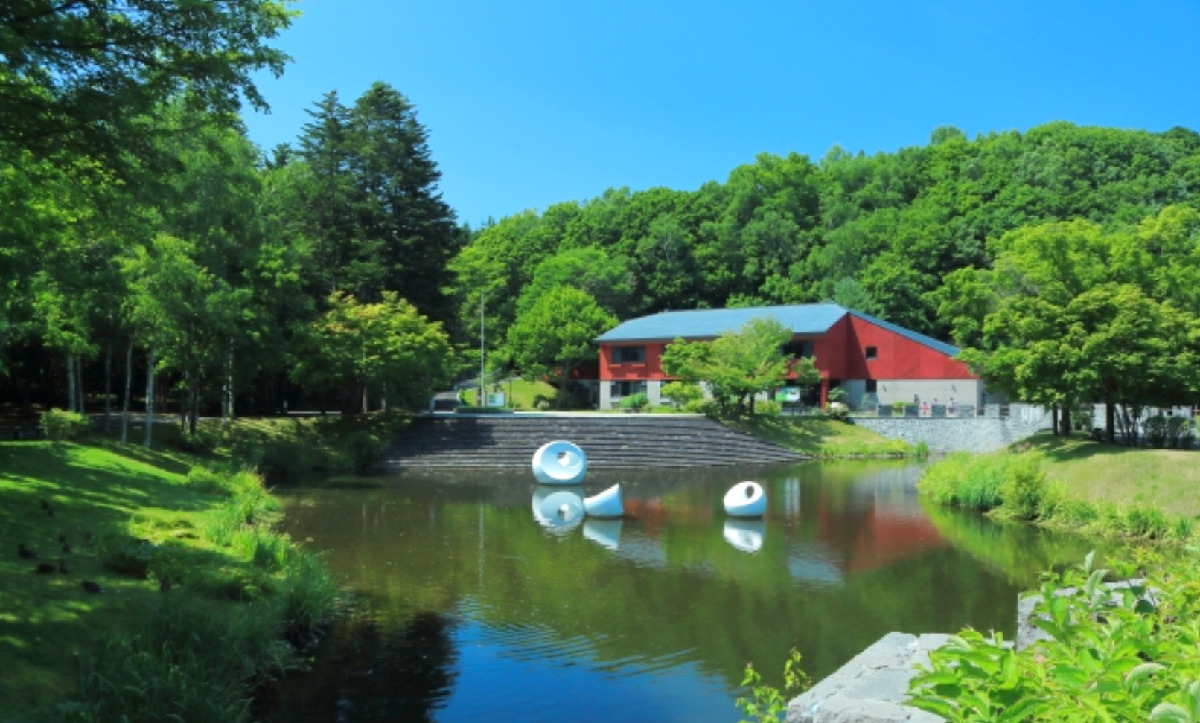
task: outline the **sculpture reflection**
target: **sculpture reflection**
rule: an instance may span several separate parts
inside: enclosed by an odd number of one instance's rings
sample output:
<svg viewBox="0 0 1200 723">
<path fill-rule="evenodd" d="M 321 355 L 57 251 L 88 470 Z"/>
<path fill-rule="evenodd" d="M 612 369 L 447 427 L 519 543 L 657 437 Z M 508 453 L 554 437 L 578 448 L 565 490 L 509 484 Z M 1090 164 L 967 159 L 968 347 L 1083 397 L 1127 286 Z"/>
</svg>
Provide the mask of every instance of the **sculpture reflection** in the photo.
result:
<svg viewBox="0 0 1200 723">
<path fill-rule="evenodd" d="M 725 540 L 736 549 L 749 553 L 756 553 L 762 548 L 767 524 L 761 520 L 725 520 L 723 533 Z"/>
<path fill-rule="evenodd" d="M 583 536 L 607 549 L 615 551 L 619 549 L 619 541 L 623 521 L 619 519 L 600 519 L 588 518 L 583 525 Z"/>
<path fill-rule="evenodd" d="M 535 520 L 544 527 L 556 532 L 564 532 L 575 528 L 582 522 L 584 515 L 584 503 L 582 495 L 574 491 L 540 487 L 535 490 L 532 500 L 532 509 Z"/>
</svg>

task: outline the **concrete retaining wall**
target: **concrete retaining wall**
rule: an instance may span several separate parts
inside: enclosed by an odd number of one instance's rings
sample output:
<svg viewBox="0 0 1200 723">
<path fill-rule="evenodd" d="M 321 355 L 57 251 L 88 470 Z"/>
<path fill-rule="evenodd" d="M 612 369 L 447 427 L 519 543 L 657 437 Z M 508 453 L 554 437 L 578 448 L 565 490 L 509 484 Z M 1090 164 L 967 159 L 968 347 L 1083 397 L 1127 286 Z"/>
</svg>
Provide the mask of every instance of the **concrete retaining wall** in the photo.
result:
<svg viewBox="0 0 1200 723">
<path fill-rule="evenodd" d="M 1008 417 L 932 418 L 897 418 L 853 417 L 852 422 L 857 425 L 869 429 L 887 438 L 901 440 L 915 445 L 923 441 L 932 452 L 966 451 L 979 453 L 997 450 L 1050 427 L 1050 416 L 1043 411 L 1027 411 L 1022 414 Z"/>
</svg>

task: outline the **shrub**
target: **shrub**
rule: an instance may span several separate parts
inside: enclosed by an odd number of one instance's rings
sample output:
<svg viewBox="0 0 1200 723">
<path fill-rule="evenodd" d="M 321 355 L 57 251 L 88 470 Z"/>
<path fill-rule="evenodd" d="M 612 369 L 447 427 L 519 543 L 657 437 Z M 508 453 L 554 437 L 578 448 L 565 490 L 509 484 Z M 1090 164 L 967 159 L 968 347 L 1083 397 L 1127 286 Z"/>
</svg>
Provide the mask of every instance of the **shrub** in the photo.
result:
<svg viewBox="0 0 1200 723">
<path fill-rule="evenodd" d="M 709 417 L 716 418 L 720 416 L 720 407 L 717 401 L 713 399 L 700 399 L 688 403 L 685 407 L 685 411 L 693 413 L 703 414 Z"/>
<path fill-rule="evenodd" d="M 620 402 L 620 408 L 624 410 L 640 411 L 649 406 L 650 402 L 648 395 L 644 392 L 636 392 L 636 393 L 623 397 Z"/>
<path fill-rule="evenodd" d="M 1196 636 L 1195 621 L 1200 613 L 1200 598 L 1193 589 L 1200 576 L 1195 551 L 1175 561 L 1149 563 L 1146 582 L 1133 580 L 1110 587 L 1103 584 L 1107 571 L 1093 568 L 1091 554 L 1079 568 L 1045 578 L 1032 619 L 1050 638 L 1017 651 L 999 633 L 987 636 L 972 630 L 962 631 L 930 654 L 929 665 L 920 669 L 910 684 L 910 704 L 953 723 L 990 720 L 1036 721 L 1116 720 L 1125 721 L 1193 721 L 1200 706 L 1200 656 L 1195 655 Z M 1132 568 L 1120 574 L 1122 578 L 1132 577 Z"/>
<path fill-rule="evenodd" d="M 1000 492 L 1005 512 L 1018 519 L 1027 520 L 1037 519 L 1042 513 L 1042 508 L 1047 492 L 1045 476 L 1039 467 L 1038 461 L 1032 457 L 1020 457 L 1010 461 L 1005 470 Z"/>
<path fill-rule="evenodd" d="M 947 456 L 927 469 L 918 484 L 918 490 L 939 504 L 959 506 L 982 511 L 988 511 L 997 507 L 1002 503 L 1001 488 L 1005 478 L 1005 458 L 993 457 L 976 457 L 964 452 L 958 452 Z"/>
<path fill-rule="evenodd" d="M 1154 448 L 1165 448 L 1168 438 L 1168 422 L 1166 417 L 1161 414 L 1147 418 L 1143 423 L 1144 436 L 1147 446 Z"/>
<path fill-rule="evenodd" d="M 674 381 L 663 386 L 660 393 L 662 397 L 668 399 L 677 407 L 682 407 L 686 408 L 688 404 L 703 399 L 704 392 L 697 384 Z"/>
<path fill-rule="evenodd" d="M 46 437 L 56 442 L 75 439 L 81 435 L 87 429 L 88 423 L 87 419 L 83 414 L 57 409 L 51 409 L 42 412 L 40 422 Z"/>
<path fill-rule="evenodd" d="M 772 400 L 762 400 L 755 403 L 755 413 L 761 416 L 777 416 L 781 414 L 782 408 L 781 404 Z"/>
</svg>

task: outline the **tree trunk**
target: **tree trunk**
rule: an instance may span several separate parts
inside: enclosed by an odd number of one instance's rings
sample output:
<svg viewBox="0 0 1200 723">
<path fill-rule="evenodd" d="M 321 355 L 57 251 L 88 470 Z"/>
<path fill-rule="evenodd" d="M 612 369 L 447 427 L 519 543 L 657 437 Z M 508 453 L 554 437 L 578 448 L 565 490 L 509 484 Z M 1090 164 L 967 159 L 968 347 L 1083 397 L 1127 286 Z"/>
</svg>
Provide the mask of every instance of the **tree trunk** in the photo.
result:
<svg viewBox="0 0 1200 723">
<path fill-rule="evenodd" d="M 76 388 L 75 389 L 76 377 L 74 372 L 75 362 L 75 357 L 73 353 L 68 352 L 66 356 L 66 370 L 68 385 L 68 390 L 67 411 L 71 412 L 75 412 Z"/>
<path fill-rule="evenodd" d="M 111 398 L 111 379 L 112 357 L 112 344 L 110 338 L 106 343 L 105 368 L 104 374 L 105 378 L 104 407 L 104 429 L 106 433 L 110 431 L 111 427 L 111 413 L 112 409 Z"/>
<path fill-rule="evenodd" d="M 230 339 L 227 357 L 226 373 L 223 393 L 222 408 L 222 426 L 227 428 L 231 421 L 233 414 L 233 365 L 234 361 L 233 340 Z"/>
<path fill-rule="evenodd" d="M 154 398 L 155 390 L 154 386 L 155 376 L 155 366 L 156 362 L 155 353 L 155 345 L 152 341 L 148 350 L 147 359 L 148 367 L 147 372 L 147 376 L 144 442 L 144 446 L 151 447 L 154 409 Z"/>
<path fill-rule="evenodd" d="M 1059 435 L 1059 409 L 1057 404 L 1051 406 L 1052 426 L 1052 432 L 1055 436 Z"/>
<path fill-rule="evenodd" d="M 132 380 L 132 359 L 134 342 L 131 336 L 128 344 L 125 367 L 126 374 L 123 404 L 122 426 L 121 433 L 121 442 L 123 445 L 127 443 L 127 437 L 130 408 L 130 403 Z"/>
<path fill-rule="evenodd" d="M 1071 416 L 1069 407 L 1063 407 L 1060 420 L 1061 426 L 1061 436 L 1069 437 L 1071 433 Z"/>
<path fill-rule="evenodd" d="M 1108 443 L 1115 443 L 1115 406 L 1113 402 L 1105 400 L 1105 436 Z"/>
<path fill-rule="evenodd" d="M 75 363 L 76 385 L 76 410 L 81 414 L 86 414 L 86 410 L 84 402 L 84 394 L 82 372 L 82 358 L 77 358 Z"/>
</svg>

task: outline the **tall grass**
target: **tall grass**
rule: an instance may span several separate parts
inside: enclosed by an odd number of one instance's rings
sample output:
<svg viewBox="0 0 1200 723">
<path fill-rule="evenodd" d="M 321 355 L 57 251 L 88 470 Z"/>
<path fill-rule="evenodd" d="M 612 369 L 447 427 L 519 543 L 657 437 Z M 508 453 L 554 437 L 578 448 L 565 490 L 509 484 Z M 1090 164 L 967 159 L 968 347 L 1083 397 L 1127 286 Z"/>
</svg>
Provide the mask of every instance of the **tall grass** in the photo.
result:
<svg viewBox="0 0 1200 723">
<path fill-rule="evenodd" d="M 1096 505 L 1070 497 L 1060 485 L 1050 485 L 1042 468 L 1044 458 L 1038 453 L 1006 451 L 981 455 L 954 453 L 929 467 L 918 484 L 919 492 L 938 504 L 961 507 L 1000 516 L 1093 534 L 1150 540 L 1188 541 L 1192 536 L 1193 525 L 1189 517 L 1168 514 L 1158 507 L 1142 503 L 1127 506 L 1108 502 Z"/>
<path fill-rule="evenodd" d="M 83 662 L 78 700 L 64 707 L 68 720 L 113 720 L 134 723 L 176 720 L 192 723 L 233 723 L 250 720 L 250 695 L 253 683 L 270 672 L 293 666 L 294 656 L 283 639 L 278 617 L 267 606 L 242 606 L 232 609 L 192 595 L 180 594 L 165 596 L 142 615 L 143 624 L 131 635 L 112 636 L 93 659 Z"/>
</svg>

